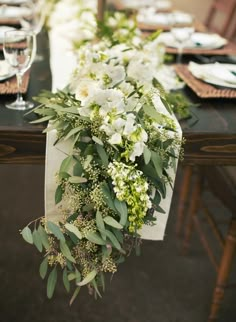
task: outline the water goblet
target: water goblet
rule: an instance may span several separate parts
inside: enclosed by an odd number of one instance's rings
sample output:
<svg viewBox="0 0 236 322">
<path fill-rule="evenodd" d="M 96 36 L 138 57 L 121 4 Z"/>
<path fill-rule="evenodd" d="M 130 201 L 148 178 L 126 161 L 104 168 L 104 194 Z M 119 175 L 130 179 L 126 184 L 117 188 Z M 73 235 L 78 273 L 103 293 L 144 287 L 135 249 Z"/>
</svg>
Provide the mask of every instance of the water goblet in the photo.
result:
<svg viewBox="0 0 236 322">
<path fill-rule="evenodd" d="M 35 56 L 36 50 L 36 39 L 35 34 L 29 31 L 21 30 L 11 30 L 5 32 L 4 35 L 3 50 L 5 59 L 8 63 L 13 69 L 16 73 L 17 83 L 17 99 L 12 103 L 6 104 L 6 107 L 11 109 L 18 110 L 25 110 L 33 107 L 34 105 L 33 103 L 24 100 L 22 94 L 22 79 L 25 72 L 30 68 Z"/>
<path fill-rule="evenodd" d="M 171 28 L 170 30 L 177 44 L 177 56 L 176 61 L 177 63 L 181 63 L 183 51 L 184 47 L 188 44 L 188 42 L 191 38 L 191 37 L 195 30 L 194 26 L 193 17 L 188 23 L 186 22 L 181 24 L 175 16 L 172 16 L 171 21 Z"/>
<path fill-rule="evenodd" d="M 28 30 L 29 30 L 35 33 L 36 37 L 38 36 L 38 35 L 41 31 L 45 22 L 46 16 L 46 8 L 44 0 L 29 0 L 26 5 L 23 6 L 27 6 L 31 11 L 31 15 L 27 16 L 23 16 L 20 18 L 20 22 L 23 29 Z M 38 55 L 40 54 L 36 53 L 35 60 L 36 62 L 40 62 L 44 59 L 43 55 Z"/>
</svg>

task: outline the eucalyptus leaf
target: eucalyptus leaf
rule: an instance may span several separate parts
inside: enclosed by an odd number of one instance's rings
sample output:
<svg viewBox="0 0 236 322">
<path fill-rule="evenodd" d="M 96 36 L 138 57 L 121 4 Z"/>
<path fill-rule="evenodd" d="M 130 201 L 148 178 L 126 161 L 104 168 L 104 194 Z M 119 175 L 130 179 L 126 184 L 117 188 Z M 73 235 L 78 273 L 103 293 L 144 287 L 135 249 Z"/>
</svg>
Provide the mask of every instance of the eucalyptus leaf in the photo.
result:
<svg viewBox="0 0 236 322">
<path fill-rule="evenodd" d="M 55 288 L 57 280 L 57 272 L 56 265 L 50 273 L 48 277 L 47 284 L 47 296 L 50 300 L 51 299 L 54 293 Z"/>
<path fill-rule="evenodd" d="M 43 248 L 42 242 L 41 240 L 41 236 L 38 231 L 38 230 L 35 229 L 32 234 L 33 240 L 33 242 L 36 247 L 39 251 L 40 252 L 42 252 Z"/>
<path fill-rule="evenodd" d="M 68 133 L 64 138 L 65 142 L 67 140 L 72 136 L 73 136 L 82 130 L 82 127 L 77 127 L 75 128 L 74 128 L 68 132 Z"/>
<path fill-rule="evenodd" d="M 22 236 L 26 242 L 30 243 L 28 244 L 33 244 L 33 238 L 31 230 L 27 225 L 21 232 Z"/>
<path fill-rule="evenodd" d="M 31 124 L 35 124 L 45 122 L 50 120 L 55 116 L 53 115 L 49 115 L 45 116 L 41 118 L 30 122 Z"/>
<path fill-rule="evenodd" d="M 120 224 L 123 226 L 125 226 L 127 222 L 128 211 L 127 206 L 125 201 L 121 201 L 116 198 L 114 201 L 115 208 L 116 208 L 121 217 L 120 218 Z"/>
<path fill-rule="evenodd" d="M 108 230 L 105 230 L 105 233 L 110 240 L 112 244 L 116 249 L 121 250 L 121 246 L 119 242 L 113 233 Z"/>
<path fill-rule="evenodd" d="M 151 152 L 145 145 L 144 150 L 144 160 L 145 164 L 148 164 L 150 162 L 151 158 Z"/>
<path fill-rule="evenodd" d="M 71 306 L 78 295 L 80 290 L 80 289 L 79 285 L 78 288 L 77 286 L 70 300 L 70 303 L 69 303 Z"/>
<path fill-rule="evenodd" d="M 146 114 L 154 120 L 159 123 L 162 121 L 162 117 L 160 113 L 158 113 L 156 109 L 151 105 L 145 105 L 144 104 L 143 109 L 145 113 Z"/>
<path fill-rule="evenodd" d="M 75 176 L 79 176 L 79 177 L 81 176 L 83 172 L 83 168 L 81 162 L 78 160 L 77 160 L 74 166 L 73 171 L 73 175 Z"/>
<path fill-rule="evenodd" d="M 101 214 L 99 210 L 97 210 L 96 215 L 96 223 L 97 227 L 101 234 L 103 240 L 106 240 L 106 235 L 104 233 L 105 227 L 103 219 Z"/>
<path fill-rule="evenodd" d="M 104 145 L 102 141 L 97 137 L 96 136 L 92 136 L 92 140 L 99 145 L 103 146 Z"/>
<path fill-rule="evenodd" d="M 69 260 L 73 263 L 77 263 L 76 262 L 73 256 L 72 256 L 69 248 L 65 242 L 60 241 L 60 248 L 63 255 Z"/>
<path fill-rule="evenodd" d="M 63 234 L 60 229 L 61 228 L 54 223 L 49 221 L 47 223 L 47 227 L 50 232 L 61 241 L 64 242 L 65 242 L 65 238 Z"/>
<path fill-rule="evenodd" d="M 109 160 L 107 154 L 105 150 L 102 146 L 97 144 L 96 147 L 98 154 L 100 158 L 101 159 L 104 166 L 107 167 L 109 163 Z"/>
<path fill-rule="evenodd" d="M 107 216 L 103 219 L 106 224 L 110 226 L 118 229 L 122 229 L 124 227 L 119 223 L 114 219 L 114 218 L 110 216 Z"/>
<path fill-rule="evenodd" d="M 91 283 L 99 297 L 101 298 L 102 297 L 100 292 L 99 291 L 97 284 L 95 279 L 93 279 Z"/>
<path fill-rule="evenodd" d="M 75 176 L 71 176 L 69 179 L 69 182 L 72 183 L 78 184 L 81 183 L 86 183 L 88 180 L 84 177 Z"/>
<path fill-rule="evenodd" d="M 74 225 L 69 223 L 66 223 L 65 226 L 66 229 L 74 234 L 80 239 L 82 239 L 82 235 L 78 228 Z"/>
<path fill-rule="evenodd" d="M 66 290 L 68 293 L 70 290 L 70 283 L 68 279 L 68 272 L 66 266 L 63 271 L 63 283 Z"/>
<path fill-rule="evenodd" d="M 44 228 L 40 225 L 38 227 L 38 231 L 41 237 L 41 240 L 43 245 L 46 250 L 50 247 L 49 243 L 48 236 Z"/>
<path fill-rule="evenodd" d="M 86 234 L 86 238 L 93 243 L 100 245 L 105 245 L 106 243 L 102 238 L 97 232 L 89 232 Z"/>
<path fill-rule="evenodd" d="M 113 202 L 113 198 L 112 198 L 110 190 L 108 184 L 105 182 L 104 181 L 101 185 L 102 193 L 103 191 L 104 200 L 110 208 L 116 212 L 117 212 Z"/>
<path fill-rule="evenodd" d="M 57 204 L 62 200 L 63 192 L 64 192 L 62 186 L 60 185 L 58 185 L 55 193 L 55 204 Z"/>
<path fill-rule="evenodd" d="M 47 273 L 48 267 L 48 259 L 46 256 L 40 265 L 39 270 L 39 271 L 41 278 L 44 279 Z"/>
<path fill-rule="evenodd" d="M 59 172 L 67 172 L 69 171 L 71 166 L 72 166 L 73 160 L 73 156 L 69 156 L 65 158 L 62 162 L 60 167 Z"/>
<path fill-rule="evenodd" d="M 97 273 L 97 272 L 95 269 L 93 270 L 89 273 L 88 274 L 81 282 L 77 283 L 78 286 L 83 286 L 89 283 L 96 277 Z"/>
<path fill-rule="evenodd" d="M 154 151 L 151 151 L 151 158 L 153 163 L 158 176 L 161 178 L 163 169 L 162 166 L 162 160 L 158 153 Z"/>
</svg>

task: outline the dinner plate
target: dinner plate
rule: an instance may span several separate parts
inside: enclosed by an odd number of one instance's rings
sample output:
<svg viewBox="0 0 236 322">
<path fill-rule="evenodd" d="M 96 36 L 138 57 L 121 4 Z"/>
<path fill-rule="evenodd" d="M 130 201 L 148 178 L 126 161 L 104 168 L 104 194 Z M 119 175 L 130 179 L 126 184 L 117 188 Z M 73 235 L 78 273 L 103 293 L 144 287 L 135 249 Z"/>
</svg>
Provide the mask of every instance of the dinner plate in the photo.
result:
<svg viewBox="0 0 236 322">
<path fill-rule="evenodd" d="M 189 40 L 184 44 L 184 48 L 189 49 L 217 49 L 222 47 L 227 44 L 227 40 L 219 35 L 217 34 L 210 34 L 206 33 L 194 32 L 191 36 Z M 179 44 L 172 33 L 170 32 L 164 32 L 159 36 L 159 40 L 164 43 L 167 47 L 178 48 Z"/>
<path fill-rule="evenodd" d="M 217 86 L 222 87 L 236 89 L 236 64 L 220 64 L 222 63 L 206 64 L 202 65 L 194 63 L 195 62 L 190 62 L 188 66 L 189 71 L 197 78 L 202 80 L 207 83 Z"/>
<path fill-rule="evenodd" d="M 171 20 L 173 19 L 173 15 L 177 24 L 182 25 L 187 24 L 191 24 L 193 19 L 191 15 L 187 13 L 179 11 L 171 12 L 173 13 L 163 12 L 156 12 L 156 8 L 142 8 L 144 9 L 140 9 L 137 18 L 138 23 L 144 23 L 147 25 L 170 26 Z"/>
<path fill-rule="evenodd" d="M 15 71 L 11 68 L 5 60 L 0 60 L 0 81 L 3 81 L 9 78 L 10 78 L 15 75 Z"/>
<path fill-rule="evenodd" d="M 6 26 L 0 26 L 0 44 L 3 44 L 4 39 L 4 35 L 5 31 L 15 30 L 15 29 L 14 27 Z"/>
<path fill-rule="evenodd" d="M 30 16 L 31 12 L 31 10 L 30 9 L 25 7 L 11 6 L 3 6 L 1 7 L 0 8 L 0 19 L 18 19 L 25 16 Z"/>
</svg>

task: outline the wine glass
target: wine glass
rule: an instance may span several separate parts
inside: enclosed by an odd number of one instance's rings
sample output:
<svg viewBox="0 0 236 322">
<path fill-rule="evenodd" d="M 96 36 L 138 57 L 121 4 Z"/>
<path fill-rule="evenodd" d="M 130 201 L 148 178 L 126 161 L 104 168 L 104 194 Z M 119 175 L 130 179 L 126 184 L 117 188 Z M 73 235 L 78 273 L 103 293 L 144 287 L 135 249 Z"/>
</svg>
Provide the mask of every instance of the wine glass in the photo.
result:
<svg viewBox="0 0 236 322">
<path fill-rule="evenodd" d="M 195 30 L 194 25 L 194 20 L 191 16 L 188 22 L 181 23 L 178 19 L 178 16 L 172 15 L 171 18 L 171 27 L 170 31 L 174 38 L 177 43 L 177 60 L 176 58 L 177 63 L 181 63 L 182 56 L 184 48 L 190 39 Z"/>
<path fill-rule="evenodd" d="M 40 32 L 42 29 L 45 22 L 46 17 L 46 13 L 44 0 L 29 0 L 26 5 L 25 3 L 23 7 L 27 6 L 31 11 L 31 15 L 27 16 L 22 16 L 20 19 L 20 23 L 23 29 L 28 30 L 29 30 L 35 33 L 36 37 Z M 43 60 L 43 56 L 36 53 L 35 60 L 35 61 L 39 62 Z"/>
<path fill-rule="evenodd" d="M 34 105 L 32 102 L 24 101 L 21 90 L 22 84 L 22 78 L 24 74 L 30 67 L 34 59 L 36 52 L 36 38 L 35 34 L 29 31 L 23 30 L 11 30 L 5 32 L 4 35 L 3 50 L 5 59 L 12 68 L 16 71 L 17 85 L 17 99 L 12 103 L 6 104 L 7 108 L 18 110 L 25 110 L 33 107 Z"/>
</svg>

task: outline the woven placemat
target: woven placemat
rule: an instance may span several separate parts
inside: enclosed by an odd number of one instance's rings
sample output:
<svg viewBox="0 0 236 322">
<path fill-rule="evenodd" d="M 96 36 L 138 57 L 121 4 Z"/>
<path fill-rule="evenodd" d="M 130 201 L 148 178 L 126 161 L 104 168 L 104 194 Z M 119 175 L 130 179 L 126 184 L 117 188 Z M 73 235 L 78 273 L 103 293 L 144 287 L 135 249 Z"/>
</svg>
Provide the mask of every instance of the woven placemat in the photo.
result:
<svg viewBox="0 0 236 322">
<path fill-rule="evenodd" d="M 0 94 L 5 95 L 12 94 L 16 94 L 18 91 L 17 85 L 17 81 L 16 76 L 14 76 L 4 81 L 1 81 L 0 84 Z M 30 71 L 28 70 L 23 76 L 22 86 L 21 88 L 21 92 L 24 93 L 27 91 L 29 80 Z"/>
<path fill-rule="evenodd" d="M 190 71 L 188 70 L 188 66 L 186 65 L 179 64 L 174 66 L 177 74 L 199 97 L 204 98 L 236 98 L 236 89 L 217 88 L 212 85 L 206 83 L 194 77 Z"/>
<path fill-rule="evenodd" d="M 200 47 L 196 48 L 184 48 L 183 50 L 183 54 L 191 54 L 212 55 L 236 55 L 236 44 L 232 42 L 228 42 L 226 45 L 220 48 L 214 49 L 205 49 Z M 178 50 L 176 49 L 178 48 L 166 47 L 166 53 L 173 54 L 177 54 Z"/>
</svg>

